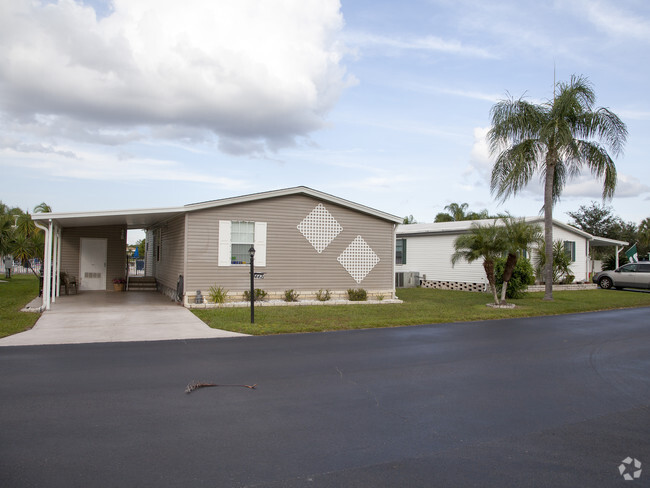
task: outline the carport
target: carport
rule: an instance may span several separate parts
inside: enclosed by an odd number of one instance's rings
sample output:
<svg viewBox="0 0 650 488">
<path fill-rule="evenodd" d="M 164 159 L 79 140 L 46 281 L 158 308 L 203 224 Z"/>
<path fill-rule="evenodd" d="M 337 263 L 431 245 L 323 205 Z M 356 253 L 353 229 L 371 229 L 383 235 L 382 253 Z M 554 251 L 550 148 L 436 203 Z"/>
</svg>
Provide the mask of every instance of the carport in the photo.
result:
<svg viewBox="0 0 650 488">
<path fill-rule="evenodd" d="M 126 230 L 148 228 L 186 212 L 184 207 L 168 208 L 142 209 L 115 211 L 63 213 L 40 213 L 32 216 L 37 226 L 45 232 L 43 300 L 43 308 L 48 311 L 60 296 L 60 282 L 57 278 L 61 271 L 62 253 L 62 233 L 64 229 L 71 231 L 76 230 L 79 234 L 88 236 L 87 241 L 89 249 L 94 241 L 106 240 L 108 244 L 104 243 L 104 276 L 99 269 L 97 273 L 92 269 L 79 278 L 83 286 L 98 275 L 106 282 L 111 279 L 109 273 L 113 272 L 116 276 L 123 276 L 126 268 Z M 96 288 L 105 291 L 106 286 Z M 80 271 L 84 264 L 79 264 Z M 83 249 L 83 242 L 79 245 Z"/>
<path fill-rule="evenodd" d="M 60 296 L 30 330 L 0 339 L 0 346 L 14 346 L 114 342 L 127 342 L 217 338 L 243 336 L 240 334 L 211 328 L 187 309 L 159 293 L 140 292 L 124 293 L 105 291 L 83 291 L 77 295 Z"/>
</svg>

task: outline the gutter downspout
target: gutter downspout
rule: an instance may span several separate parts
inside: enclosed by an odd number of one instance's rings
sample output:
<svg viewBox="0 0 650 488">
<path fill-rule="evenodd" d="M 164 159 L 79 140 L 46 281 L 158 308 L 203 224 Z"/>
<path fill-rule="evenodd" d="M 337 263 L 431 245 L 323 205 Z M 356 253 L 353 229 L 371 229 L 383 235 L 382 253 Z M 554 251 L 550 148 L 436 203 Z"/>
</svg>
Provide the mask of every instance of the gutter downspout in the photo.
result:
<svg viewBox="0 0 650 488">
<path fill-rule="evenodd" d="M 51 272 L 50 268 L 51 264 L 51 233 L 49 227 L 43 226 L 37 222 L 35 222 L 36 227 L 37 227 L 45 232 L 44 258 L 43 263 L 43 290 L 41 311 L 50 309 L 50 282 Z"/>
<path fill-rule="evenodd" d="M 619 247 L 617 244 L 616 248 L 615 259 L 615 268 L 616 270 L 619 266 L 619 253 L 625 248 L 623 247 Z"/>
</svg>

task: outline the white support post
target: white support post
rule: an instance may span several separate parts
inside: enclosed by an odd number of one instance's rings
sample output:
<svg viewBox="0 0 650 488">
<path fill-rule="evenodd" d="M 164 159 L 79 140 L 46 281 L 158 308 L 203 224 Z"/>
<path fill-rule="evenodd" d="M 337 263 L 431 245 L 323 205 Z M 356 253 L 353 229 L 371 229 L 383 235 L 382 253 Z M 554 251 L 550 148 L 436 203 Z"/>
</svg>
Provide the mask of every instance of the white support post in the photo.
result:
<svg viewBox="0 0 650 488">
<path fill-rule="evenodd" d="M 44 253 L 42 267 L 43 278 L 42 301 L 42 308 L 49 309 L 48 289 L 49 287 L 49 275 L 50 255 L 49 250 L 51 245 L 50 242 L 50 236 L 51 236 L 49 228 L 41 225 L 39 223 L 35 223 L 36 227 L 37 227 L 44 231 L 45 235 L 44 244 Z"/>
<path fill-rule="evenodd" d="M 50 220 L 49 230 L 50 228 L 50 242 L 51 240 L 50 249 L 51 269 L 50 271 L 51 275 L 50 279 L 51 283 L 49 291 L 50 292 L 49 299 L 50 304 L 55 302 L 55 296 L 57 276 L 55 266 L 56 268 L 56 262 L 55 258 L 56 254 L 56 235 L 54 223 Z"/>
<path fill-rule="evenodd" d="M 59 279 L 60 275 L 60 269 L 61 247 L 61 228 L 58 226 L 56 226 L 56 245 L 55 264 L 55 274 L 56 284 L 54 296 L 53 301 L 55 301 L 56 297 L 60 296 L 60 284 L 61 280 Z"/>
<path fill-rule="evenodd" d="M 617 269 L 619 266 L 619 254 L 622 249 L 623 251 L 623 247 L 619 247 L 617 244 L 616 248 L 615 259 L 615 268 Z"/>
</svg>

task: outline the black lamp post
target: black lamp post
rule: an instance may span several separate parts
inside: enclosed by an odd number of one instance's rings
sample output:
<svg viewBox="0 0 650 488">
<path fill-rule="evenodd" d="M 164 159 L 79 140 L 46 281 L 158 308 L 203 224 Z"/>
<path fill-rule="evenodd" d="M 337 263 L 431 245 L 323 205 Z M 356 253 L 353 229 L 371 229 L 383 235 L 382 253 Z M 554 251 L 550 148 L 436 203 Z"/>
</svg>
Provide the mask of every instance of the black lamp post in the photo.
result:
<svg viewBox="0 0 650 488">
<path fill-rule="evenodd" d="M 250 260 L 250 293 L 251 315 L 251 324 L 255 323 L 254 322 L 254 303 L 255 299 L 254 288 L 254 263 L 255 249 L 252 244 L 249 250 Z"/>
</svg>

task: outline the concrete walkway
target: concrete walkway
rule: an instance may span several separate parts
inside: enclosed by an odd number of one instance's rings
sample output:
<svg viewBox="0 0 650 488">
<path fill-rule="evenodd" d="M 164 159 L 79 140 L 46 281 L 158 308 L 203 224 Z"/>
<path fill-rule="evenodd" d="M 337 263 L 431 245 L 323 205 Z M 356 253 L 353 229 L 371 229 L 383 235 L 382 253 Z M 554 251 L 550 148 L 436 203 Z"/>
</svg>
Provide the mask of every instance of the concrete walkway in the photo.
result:
<svg viewBox="0 0 650 488">
<path fill-rule="evenodd" d="M 153 292 L 81 292 L 77 295 L 58 297 L 49 311 L 44 312 L 33 328 L 24 332 L 0 339 L 0 346 L 40 345 L 82 343 L 151 341 L 235 337 L 242 334 L 211 328 L 189 311 L 161 294 Z"/>
</svg>

